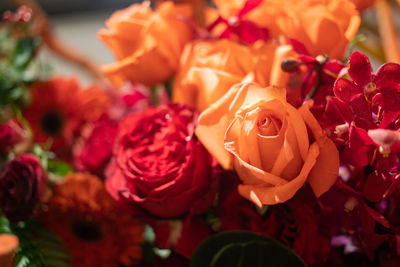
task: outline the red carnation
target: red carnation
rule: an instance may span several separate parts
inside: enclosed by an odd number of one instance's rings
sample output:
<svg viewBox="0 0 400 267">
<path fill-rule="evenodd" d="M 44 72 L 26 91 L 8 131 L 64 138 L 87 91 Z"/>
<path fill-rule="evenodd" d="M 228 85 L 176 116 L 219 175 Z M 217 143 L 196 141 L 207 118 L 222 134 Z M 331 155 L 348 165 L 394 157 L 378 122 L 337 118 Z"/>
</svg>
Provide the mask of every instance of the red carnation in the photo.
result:
<svg viewBox="0 0 400 267">
<path fill-rule="evenodd" d="M 30 217 L 35 205 L 39 200 L 40 197 L 44 194 L 46 182 L 45 177 L 38 158 L 32 155 L 22 155 L 14 159 L 5 163 L 0 172 L 0 207 L 5 216 L 11 221 L 16 221 L 25 220 Z"/>
<path fill-rule="evenodd" d="M 120 123 L 114 148 L 112 161 L 106 172 L 107 179 L 106 184 L 108 190 L 112 196 L 123 203 L 127 204 L 136 211 L 144 211 L 152 215 L 168 218 L 181 216 L 188 213 L 197 214 L 204 212 L 209 208 L 214 198 L 218 180 L 214 176 L 216 168 L 211 157 L 194 135 L 196 117 L 193 111 L 182 105 L 170 104 L 148 109 L 138 114 L 129 115 Z"/>
</svg>

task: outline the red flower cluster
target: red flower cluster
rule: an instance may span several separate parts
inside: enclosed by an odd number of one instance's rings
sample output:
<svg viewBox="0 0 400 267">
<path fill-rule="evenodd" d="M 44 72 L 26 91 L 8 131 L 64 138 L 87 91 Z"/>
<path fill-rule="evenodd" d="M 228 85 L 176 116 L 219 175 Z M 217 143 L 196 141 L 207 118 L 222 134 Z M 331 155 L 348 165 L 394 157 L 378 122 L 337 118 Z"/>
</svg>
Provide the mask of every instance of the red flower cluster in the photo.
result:
<svg viewBox="0 0 400 267">
<path fill-rule="evenodd" d="M 393 63 L 386 63 L 377 70 L 376 75 L 372 71 L 371 64 L 366 56 L 359 52 L 354 52 L 350 58 L 348 70 L 348 74 L 337 79 L 334 85 L 334 97 L 329 98 L 323 117 L 327 130 L 332 132 L 332 137 L 341 151 L 342 166 L 340 173 L 341 180 L 337 182 L 337 188 L 345 194 L 345 200 L 342 204 L 341 222 L 337 224 L 343 226 L 340 231 L 336 226 L 336 234 L 340 233 L 350 236 L 356 240 L 356 247 L 361 248 L 371 257 L 375 250 L 386 241 L 395 242 L 400 232 L 391 222 L 399 218 L 398 214 L 394 213 L 392 204 L 397 200 L 396 196 L 400 178 L 399 159 L 400 153 L 399 133 L 400 125 L 398 119 L 400 112 L 399 98 L 400 82 L 400 65 Z M 326 207 L 334 205 L 339 199 L 336 195 Z M 337 212 L 337 208 L 332 208 L 328 213 Z"/>
</svg>

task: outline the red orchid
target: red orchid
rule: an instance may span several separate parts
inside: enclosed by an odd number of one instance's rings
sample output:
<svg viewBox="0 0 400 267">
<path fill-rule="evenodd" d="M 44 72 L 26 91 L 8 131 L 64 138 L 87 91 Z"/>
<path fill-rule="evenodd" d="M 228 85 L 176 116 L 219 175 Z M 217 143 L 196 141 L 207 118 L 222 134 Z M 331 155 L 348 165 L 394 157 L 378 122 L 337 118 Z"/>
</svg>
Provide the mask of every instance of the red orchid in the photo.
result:
<svg viewBox="0 0 400 267">
<path fill-rule="evenodd" d="M 231 39 L 236 37 L 245 43 L 252 44 L 259 40 L 267 41 L 270 37 L 269 30 L 265 28 L 260 27 L 256 24 L 249 20 L 245 20 L 243 17 L 249 12 L 261 4 L 263 0 L 247 0 L 244 5 L 242 9 L 238 12 L 237 16 L 227 19 L 220 16 L 210 25 L 208 26 L 207 30 L 212 31 L 215 27 L 221 23 L 226 24 L 226 28 L 219 37 L 222 38 Z"/>
<path fill-rule="evenodd" d="M 345 160 L 355 166 L 362 167 L 375 162 L 375 168 L 384 169 L 394 164 L 396 155 L 390 154 L 390 146 L 384 147 L 368 135 L 368 131 L 372 131 L 377 138 L 382 137 L 383 133 L 373 132 L 376 129 L 399 130 L 399 124 L 397 120 L 400 111 L 400 98 L 399 94 L 400 86 L 400 65 L 393 63 L 388 63 L 381 66 L 375 75 L 372 71 L 372 68 L 368 58 L 363 54 L 359 52 L 354 52 L 350 57 L 348 73 L 351 80 L 345 77 L 341 77 L 336 80 L 333 90 L 336 97 L 330 98 L 326 106 L 325 115 L 334 126 L 335 124 L 336 142 L 345 146 L 343 154 Z M 386 167 L 378 167 L 381 165 Z"/>
<path fill-rule="evenodd" d="M 372 68 L 369 59 L 363 54 L 359 52 L 354 52 L 350 58 L 348 70 L 349 75 L 352 80 L 342 77 L 335 82 L 334 91 L 335 95 L 341 100 L 348 103 L 356 115 L 362 118 L 370 119 L 371 113 L 371 105 L 367 102 L 371 102 L 374 104 L 380 104 L 386 112 L 400 112 L 400 65 L 395 63 L 386 63 L 379 68 L 376 74 L 372 73 Z"/>
</svg>

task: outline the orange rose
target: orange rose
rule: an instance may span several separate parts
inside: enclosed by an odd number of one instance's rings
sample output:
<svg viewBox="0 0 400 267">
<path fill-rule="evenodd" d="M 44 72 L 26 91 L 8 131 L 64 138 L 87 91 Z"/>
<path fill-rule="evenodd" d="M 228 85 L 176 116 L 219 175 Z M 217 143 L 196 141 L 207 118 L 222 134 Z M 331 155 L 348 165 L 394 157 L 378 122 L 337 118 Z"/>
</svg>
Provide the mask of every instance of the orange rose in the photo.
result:
<svg viewBox="0 0 400 267">
<path fill-rule="evenodd" d="M 282 71 L 280 65 L 282 60 L 290 56 L 294 53 L 289 45 L 280 46 L 274 43 L 259 43 L 257 46 L 251 47 L 239 44 L 225 39 L 210 41 L 194 41 L 186 46 L 181 58 L 181 65 L 174 82 L 173 95 L 173 102 L 182 102 L 201 111 L 205 109 L 225 94 L 231 86 L 244 80 L 256 82 L 263 86 L 269 85 L 273 85 L 285 87 L 289 77 L 288 74 Z"/>
<path fill-rule="evenodd" d="M 262 27 L 269 28 L 271 35 L 275 38 L 282 36 L 289 38 L 293 38 L 305 44 L 310 53 L 314 56 L 326 53 L 331 58 L 342 58 L 346 47 L 349 42 L 355 35 L 360 24 L 360 19 L 359 14 L 353 3 L 347 0 L 288 0 L 284 1 L 278 0 L 265 0 L 258 6 L 243 17 L 252 21 Z M 235 16 L 247 0 L 215 0 L 216 4 L 222 15 L 226 17 Z"/>
<path fill-rule="evenodd" d="M 116 63 L 110 64 L 103 67 L 102 70 L 111 80 L 120 85 L 125 80 L 151 85 L 165 81 L 173 75 L 177 68 L 180 55 L 186 42 L 187 42 L 193 37 L 193 30 L 185 20 L 192 17 L 192 10 L 190 5 L 175 5 L 171 2 L 162 2 L 154 13 L 151 9 L 149 1 L 146 1 L 141 4 L 134 4 L 127 8 L 116 12 L 106 22 L 108 29 L 102 29 L 99 33 L 99 37 L 112 51 L 118 60 Z"/>
<path fill-rule="evenodd" d="M 200 115 L 196 132 L 198 137 L 206 147 L 216 158 L 224 168 L 229 169 L 234 167 L 243 183 L 239 188 L 239 193 L 259 206 L 281 203 L 289 199 L 308 181 L 317 197 L 321 195 L 331 187 L 337 178 L 339 166 L 339 155 L 335 145 L 325 134 L 314 117 L 309 110 L 313 101 L 310 101 L 297 110 L 286 102 L 286 90 L 274 87 L 264 88 L 252 83 L 243 83 L 234 86 L 219 100 Z"/>
</svg>

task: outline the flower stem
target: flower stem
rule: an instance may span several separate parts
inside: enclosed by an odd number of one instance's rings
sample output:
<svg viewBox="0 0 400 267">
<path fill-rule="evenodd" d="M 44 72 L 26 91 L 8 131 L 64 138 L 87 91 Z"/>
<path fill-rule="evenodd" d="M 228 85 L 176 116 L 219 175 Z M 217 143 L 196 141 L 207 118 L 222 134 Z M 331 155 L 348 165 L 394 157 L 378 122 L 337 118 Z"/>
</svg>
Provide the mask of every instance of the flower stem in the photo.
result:
<svg viewBox="0 0 400 267">
<path fill-rule="evenodd" d="M 400 50 L 399 45 L 397 40 L 396 31 L 394 23 L 389 4 L 386 0 L 376 0 L 375 5 L 377 14 L 379 30 L 380 32 L 385 52 L 386 60 L 391 62 L 400 63 Z"/>
</svg>

